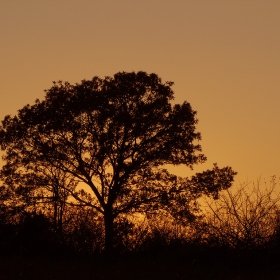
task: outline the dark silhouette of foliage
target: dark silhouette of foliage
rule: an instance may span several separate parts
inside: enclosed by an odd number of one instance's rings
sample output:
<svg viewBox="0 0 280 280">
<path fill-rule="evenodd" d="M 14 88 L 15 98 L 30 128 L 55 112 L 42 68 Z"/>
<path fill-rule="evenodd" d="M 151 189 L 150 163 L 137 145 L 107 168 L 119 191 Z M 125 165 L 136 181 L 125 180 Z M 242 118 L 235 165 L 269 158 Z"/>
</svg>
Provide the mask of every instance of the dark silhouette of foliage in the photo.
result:
<svg viewBox="0 0 280 280">
<path fill-rule="evenodd" d="M 198 163 L 203 163 L 206 159 L 198 142 L 201 138 L 200 132 L 196 132 L 197 114 L 186 101 L 181 104 L 172 104 L 173 97 L 172 82 L 163 83 L 157 75 L 143 72 L 132 73 L 120 72 L 111 77 L 100 78 L 95 76 L 92 80 L 84 80 L 79 84 L 73 85 L 59 81 L 46 91 L 46 98 L 42 101 L 37 100 L 33 106 L 28 105 L 21 109 L 16 116 L 6 116 L 2 123 L 0 131 L 0 141 L 4 156 L 5 165 L 2 170 L 2 177 L 7 186 L 12 186 L 20 192 L 28 190 L 25 196 L 27 204 L 32 204 L 32 197 L 43 205 L 49 202 L 53 205 L 53 220 L 55 225 L 59 227 L 59 216 L 63 211 L 66 202 L 91 208 L 104 218 L 105 248 L 108 252 L 113 250 L 115 229 L 119 227 L 116 223 L 118 216 L 139 213 L 146 214 L 164 211 L 185 223 L 195 218 L 194 212 L 198 206 L 191 203 L 204 194 L 218 197 L 219 190 L 229 188 L 236 173 L 229 167 L 219 169 L 216 164 L 213 169 L 199 174 L 190 179 L 178 178 L 160 167 L 166 164 L 182 165 L 191 168 Z M 70 195 L 72 200 L 67 199 Z"/>
</svg>

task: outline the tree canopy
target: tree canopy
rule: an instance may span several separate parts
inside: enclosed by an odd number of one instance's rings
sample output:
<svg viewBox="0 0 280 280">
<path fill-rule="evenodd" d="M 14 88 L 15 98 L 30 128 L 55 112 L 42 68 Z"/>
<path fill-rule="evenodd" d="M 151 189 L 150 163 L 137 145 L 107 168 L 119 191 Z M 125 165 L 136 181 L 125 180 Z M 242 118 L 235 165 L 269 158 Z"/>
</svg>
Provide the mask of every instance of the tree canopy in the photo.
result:
<svg viewBox="0 0 280 280">
<path fill-rule="evenodd" d="M 206 161 L 206 157 L 202 154 L 199 142 L 201 135 L 196 130 L 197 119 L 196 113 L 188 102 L 173 105 L 174 95 L 171 82 L 163 83 L 157 75 L 143 72 L 120 72 L 111 77 L 100 78 L 95 76 L 92 80 L 85 80 L 73 85 L 67 82 L 56 82 L 48 89 L 44 101 L 37 100 L 33 106 L 28 105 L 19 110 L 17 116 L 6 116 L 1 125 L 0 136 L 1 149 L 6 152 L 3 157 L 5 164 L 2 170 L 2 176 L 7 184 L 16 184 L 22 188 L 36 186 L 48 186 L 51 192 L 56 194 L 57 199 L 61 199 L 61 193 L 58 189 L 65 191 L 81 205 L 91 207 L 104 216 L 105 234 L 105 246 L 108 251 L 113 248 L 114 220 L 118 215 L 136 212 L 144 212 L 150 209 L 165 209 L 176 216 L 187 213 L 190 198 L 196 198 L 204 194 L 216 196 L 220 190 L 230 187 L 236 173 L 229 167 L 219 169 L 215 164 L 214 169 L 198 174 L 190 179 L 178 178 L 162 168 L 167 164 L 178 165 L 182 164 L 189 168 Z M 77 188 L 81 182 L 89 187 L 91 194 Z"/>
</svg>

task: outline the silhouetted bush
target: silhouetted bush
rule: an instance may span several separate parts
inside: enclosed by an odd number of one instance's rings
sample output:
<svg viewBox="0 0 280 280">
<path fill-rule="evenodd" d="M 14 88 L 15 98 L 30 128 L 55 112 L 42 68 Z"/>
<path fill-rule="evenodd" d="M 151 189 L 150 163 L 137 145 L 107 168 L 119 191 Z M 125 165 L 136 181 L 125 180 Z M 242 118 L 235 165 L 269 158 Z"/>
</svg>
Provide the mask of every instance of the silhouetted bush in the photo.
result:
<svg viewBox="0 0 280 280">
<path fill-rule="evenodd" d="M 59 252 L 59 241 L 55 231 L 53 229 L 51 222 L 42 214 L 34 214 L 26 213 L 21 220 L 17 226 L 18 228 L 17 232 L 16 241 L 19 247 L 19 253 L 24 256 L 34 255 L 39 256 L 44 256 L 53 255 Z"/>
<path fill-rule="evenodd" d="M 265 185 L 263 188 L 258 179 L 257 184 L 251 184 L 242 185 L 234 191 L 226 190 L 220 193 L 219 199 L 215 200 L 206 199 L 207 206 L 205 209 L 205 238 L 209 245 L 214 246 L 224 245 L 239 249 L 261 247 L 265 247 L 267 243 L 276 238 L 278 229 L 279 219 L 279 210 L 280 194 L 276 190 L 277 182 L 273 176 L 270 186 Z"/>
</svg>

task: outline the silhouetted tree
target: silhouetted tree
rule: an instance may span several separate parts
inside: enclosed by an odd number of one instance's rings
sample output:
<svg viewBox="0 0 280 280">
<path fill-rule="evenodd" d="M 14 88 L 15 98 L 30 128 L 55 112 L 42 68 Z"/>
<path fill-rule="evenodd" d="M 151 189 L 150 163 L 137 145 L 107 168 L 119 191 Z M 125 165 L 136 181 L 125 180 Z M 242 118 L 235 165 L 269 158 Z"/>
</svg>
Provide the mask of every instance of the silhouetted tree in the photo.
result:
<svg viewBox="0 0 280 280">
<path fill-rule="evenodd" d="M 256 184 L 241 184 L 238 188 L 233 191 L 227 190 L 220 194 L 220 199 L 214 201 L 207 198 L 206 201 L 207 206 L 205 216 L 205 220 L 208 226 L 209 232 L 209 239 L 216 240 L 219 244 L 226 245 L 236 248 L 250 248 L 262 245 L 273 239 L 276 233 L 279 219 L 279 210 L 280 194 L 276 190 L 277 183 L 275 177 L 272 177 L 270 186 L 261 186 L 259 179 Z"/>
<path fill-rule="evenodd" d="M 6 165 L 3 169 L 7 177 L 31 168 L 33 171 L 37 165 L 44 174 L 44 169 L 54 169 L 74 179 L 76 183 L 86 184 L 91 193 L 86 192 L 77 184 L 79 191 L 64 185 L 64 189 L 83 206 L 91 207 L 103 215 L 105 228 L 105 247 L 108 252 L 113 249 L 114 220 L 121 214 L 154 210 L 163 207 L 168 211 L 168 206 L 177 215 L 184 207 L 188 207 L 187 189 L 191 187 L 197 193 L 216 194 L 220 189 L 229 187 L 235 174 L 229 167 L 226 171 L 218 169 L 204 173 L 192 180 L 178 183 L 174 176 L 162 170 L 160 166 L 167 164 L 177 165 L 182 164 L 190 168 L 195 164 L 204 162 L 206 158 L 201 152 L 201 146 L 197 143 L 201 138 L 200 133 L 195 131 L 197 122 L 196 113 L 187 102 L 172 105 L 174 94 L 171 88 L 172 82 L 163 83 L 157 75 L 143 72 L 132 73 L 120 72 L 111 77 L 100 78 L 95 76 L 92 80 L 84 80 L 79 84 L 72 85 L 60 81 L 47 90 L 45 100 L 41 101 L 37 100 L 33 106 L 28 105 L 21 109 L 15 117 L 7 116 L 2 122 L 0 139 Z"/>
<path fill-rule="evenodd" d="M 10 192 L 10 196 L 5 195 L 9 200 L 13 199 L 13 209 L 16 210 L 16 205 L 21 206 L 21 212 L 40 213 L 46 214 L 52 221 L 53 226 L 56 231 L 62 233 L 63 215 L 67 200 L 69 196 L 69 191 L 74 190 L 76 186 L 76 182 L 73 177 L 50 165 L 46 166 L 45 164 L 43 167 L 41 162 L 30 162 L 24 168 L 20 168 L 21 164 L 19 163 L 10 165 L 8 162 L 2 169 L 1 174 L 3 181 L 3 188 Z"/>
</svg>

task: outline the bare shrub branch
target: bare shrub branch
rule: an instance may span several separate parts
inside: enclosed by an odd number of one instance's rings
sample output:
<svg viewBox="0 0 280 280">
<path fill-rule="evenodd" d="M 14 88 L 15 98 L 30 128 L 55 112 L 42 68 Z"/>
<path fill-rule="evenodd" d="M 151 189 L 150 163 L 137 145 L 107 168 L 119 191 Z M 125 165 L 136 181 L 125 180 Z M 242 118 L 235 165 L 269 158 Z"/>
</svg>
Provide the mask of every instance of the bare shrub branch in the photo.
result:
<svg viewBox="0 0 280 280">
<path fill-rule="evenodd" d="M 228 189 L 220 193 L 220 197 L 217 201 L 210 198 L 205 199 L 206 206 L 205 209 L 205 221 L 207 225 L 207 232 L 208 240 L 216 241 L 221 244 L 226 244 L 232 247 L 250 247 L 263 244 L 267 242 L 274 235 L 277 228 L 277 222 L 279 211 L 280 193 L 276 192 L 276 187 L 278 183 L 275 176 L 272 176 L 269 184 L 264 183 L 264 186 L 261 185 L 261 178 L 258 179 L 256 183 L 250 183 L 242 184 L 234 191 Z"/>
</svg>

